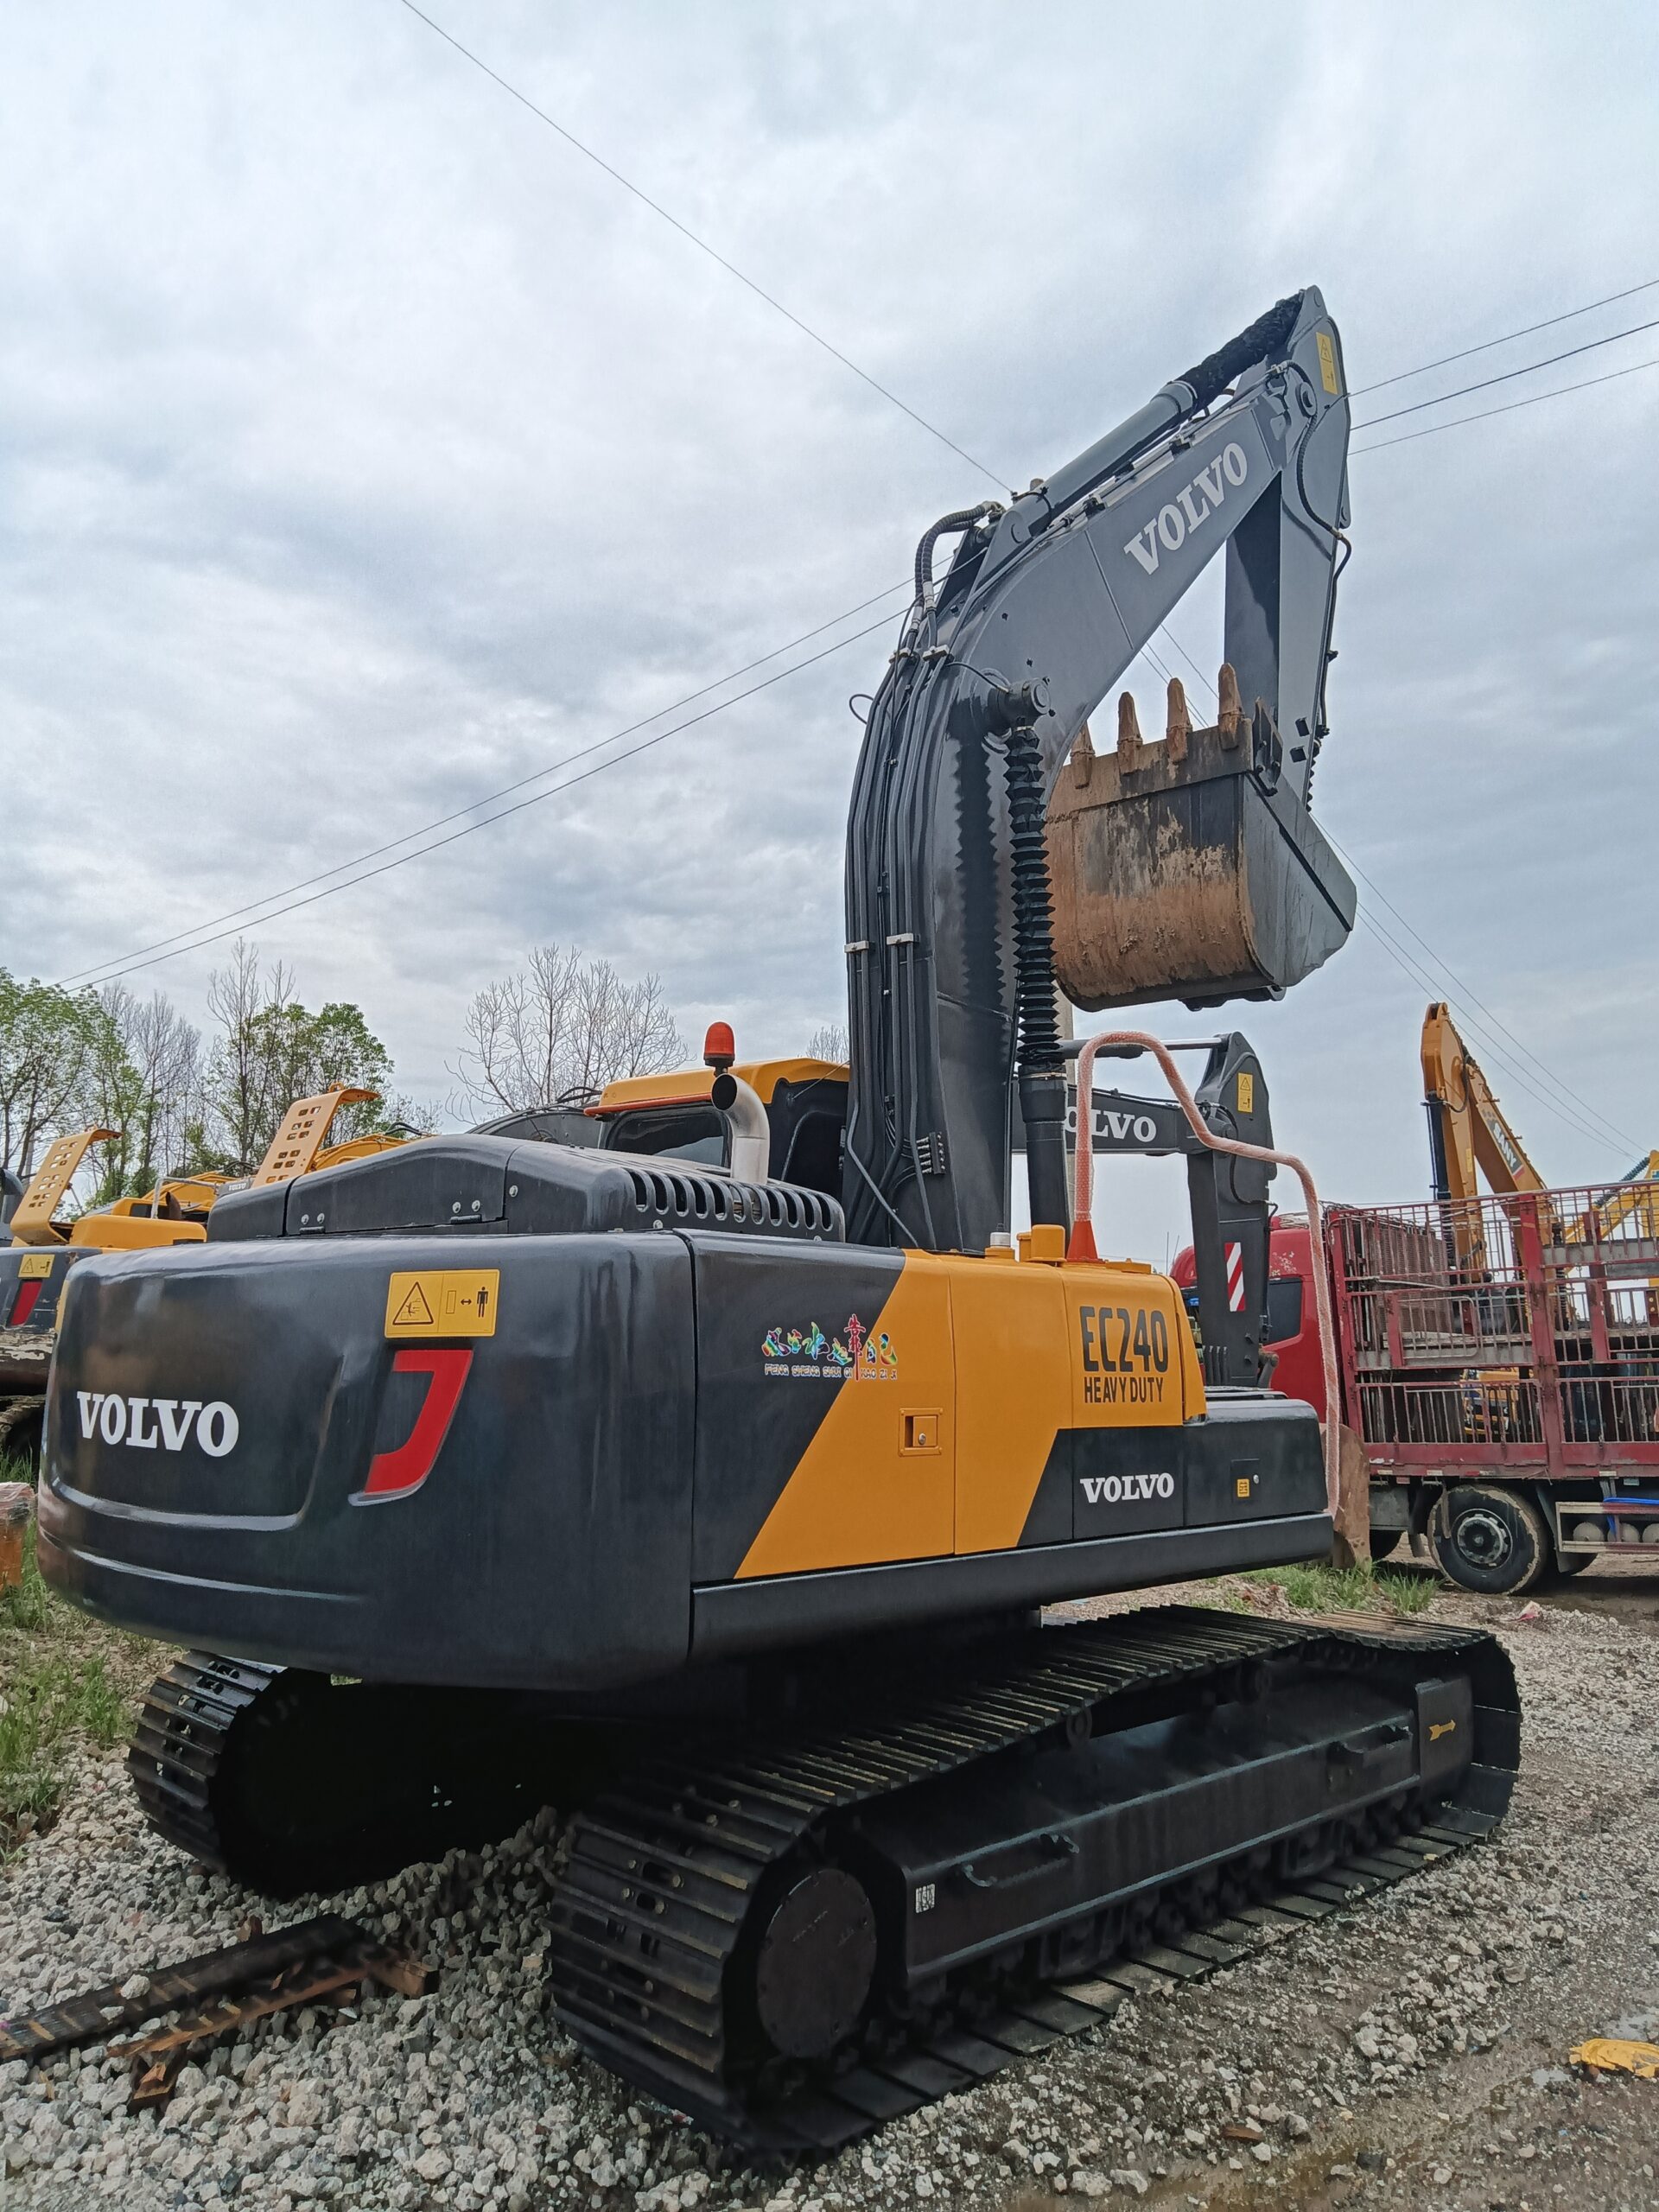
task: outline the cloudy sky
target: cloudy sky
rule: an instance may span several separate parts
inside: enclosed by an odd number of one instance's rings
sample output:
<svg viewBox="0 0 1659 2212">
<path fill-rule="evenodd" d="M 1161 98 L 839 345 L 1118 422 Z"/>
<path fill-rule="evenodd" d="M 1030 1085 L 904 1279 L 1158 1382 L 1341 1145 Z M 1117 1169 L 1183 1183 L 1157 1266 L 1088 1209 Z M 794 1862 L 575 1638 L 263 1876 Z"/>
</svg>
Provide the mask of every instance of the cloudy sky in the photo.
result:
<svg viewBox="0 0 1659 2212">
<path fill-rule="evenodd" d="M 789 1049 L 842 1010 L 841 835 L 858 729 L 846 702 L 879 677 L 920 529 L 992 486 L 966 461 L 838 364 L 393 1 L 116 5 L 11 10 L 0 84 L 0 963 L 51 979 L 107 973 L 181 931 L 226 937 L 128 976 L 195 1014 L 236 926 L 295 966 L 303 996 L 358 999 L 416 1096 L 442 1097 L 469 994 L 550 938 L 661 973 L 688 1037 L 724 1014 L 747 1050 Z M 1378 380 L 1658 276 L 1659 19 L 1649 8 L 1236 8 L 581 6 L 431 0 L 448 30 L 1007 485 L 1053 468 L 1288 289 L 1317 282 L 1341 326 L 1359 423 L 1659 316 L 1659 288 L 1365 397 Z M 1343 586 L 1319 812 L 1365 874 L 1365 908 L 1422 972 L 1410 976 L 1371 927 L 1281 1007 L 1237 1012 L 1268 1062 L 1279 1125 L 1338 1196 L 1415 1197 L 1427 1175 L 1415 1051 L 1427 979 L 1467 1007 L 1475 1048 L 1551 1179 L 1610 1174 L 1658 1139 L 1651 962 L 1659 589 L 1659 369 L 1401 444 L 1382 440 L 1659 356 L 1659 329 L 1354 437 L 1354 557 Z M 532 778 L 541 801 L 391 872 L 266 921 L 232 912 Z M 555 785 L 696 712 L 830 645 L 828 657 L 582 784 Z M 1203 667 L 1218 658 L 1219 598 L 1201 588 L 1171 628 Z M 731 683 L 723 678 L 828 622 L 821 636 Z M 1157 728 L 1159 679 L 1139 671 L 1144 716 Z"/>
</svg>

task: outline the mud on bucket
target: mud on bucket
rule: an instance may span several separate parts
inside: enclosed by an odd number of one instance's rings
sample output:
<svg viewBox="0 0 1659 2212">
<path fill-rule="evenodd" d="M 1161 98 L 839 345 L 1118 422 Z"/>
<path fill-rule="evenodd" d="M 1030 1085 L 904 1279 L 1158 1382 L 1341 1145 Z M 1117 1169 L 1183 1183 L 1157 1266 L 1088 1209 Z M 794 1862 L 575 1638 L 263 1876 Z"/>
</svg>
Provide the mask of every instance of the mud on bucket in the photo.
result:
<svg viewBox="0 0 1659 2212">
<path fill-rule="evenodd" d="M 1214 728 L 1190 728 L 1179 683 L 1172 683 L 1168 733 L 1160 743 L 1142 741 L 1129 695 L 1121 698 L 1116 753 L 1096 755 L 1085 728 L 1051 794 L 1046 819 L 1057 980 L 1068 1000 L 1086 1011 L 1176 997 L 1196 1007 L 1237 998 L 1274 998 L 1322 963 L 1344 943 L 1355 920 L 1355 888 L 1290 778 L 1284 776 L 1281 742 L 1264 707 L 1245 718 L 1224 668 L 1221 715 Z"/>
</svg>

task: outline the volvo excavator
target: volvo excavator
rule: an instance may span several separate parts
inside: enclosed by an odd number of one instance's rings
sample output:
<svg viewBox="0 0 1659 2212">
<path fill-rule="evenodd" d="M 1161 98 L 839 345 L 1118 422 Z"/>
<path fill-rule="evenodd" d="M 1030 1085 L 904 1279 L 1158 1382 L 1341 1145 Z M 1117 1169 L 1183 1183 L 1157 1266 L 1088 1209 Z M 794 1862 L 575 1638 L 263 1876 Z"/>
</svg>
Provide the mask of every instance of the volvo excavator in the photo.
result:
<svg viewBox="0 0 1659 2212">
<path fill-rule="evenodd" d="M 89 1611 L 191 1650 L 150 1692 L 130 1762 L 145 1812 L 183 1851 L 277 1894 L 340 1885 L 518 1807 L 575 1808 L 550 1905 L 549 1969 L 557 2014 L 588 2053 L 643 2090 L 751 2149 L 827 2147 L 985 2070 L 985 2053 L 1041 2042 L 1044 1990 L 1424 1830 L 1454 1840 L 1487 1829 L 1506 1805 L 1519 1742 L 1514 1680 L 1494 1640 L 1460 1628 L 1387 1636 L 1176 1606 L 1046 1624 L 1053 1601 L 1325 1554 L 1335 1471 L 1313 1408 L 1263 1389 L 1257 1363 L 1205 1378 L 1175 1286 L 1141 1263 L 1096 1258 L 1070 1181 L 1057 990 L 1094 1007 L 1179 995 L 1198 1007 L 1279 994 L 1338 950 L 1352 923 L 1353 891 L 1308 810 L 1347 518 L 1348 405 L 1338 333 L 1312 289 L 1281 304 L 1027 494 L 946 515 L 919 542 L 914 604 L 868 713 L 853 791 L 846 859 L 849 1065 L 742 1065 L 717 1024 L 698 1076 L 601 1103 L 601 1142 L 577 1147 L 523 1133 L 442 1137 L 220 1198 L 200 1244 L 75 1268 L 54 1371 L 39 1527 L 48 1579 Z M 1084 722 L 1212 556 L 1227 565 L 1222 713 L 1198 728 L 1173 696 L 1166 737 L 1094 759 Z M 1026 1156 L 1032 1227 L 1012 1232 L 1012 1161 Z M 1269 1150 L 1209 1130 L 1242 1163 Z"/>
</svg>

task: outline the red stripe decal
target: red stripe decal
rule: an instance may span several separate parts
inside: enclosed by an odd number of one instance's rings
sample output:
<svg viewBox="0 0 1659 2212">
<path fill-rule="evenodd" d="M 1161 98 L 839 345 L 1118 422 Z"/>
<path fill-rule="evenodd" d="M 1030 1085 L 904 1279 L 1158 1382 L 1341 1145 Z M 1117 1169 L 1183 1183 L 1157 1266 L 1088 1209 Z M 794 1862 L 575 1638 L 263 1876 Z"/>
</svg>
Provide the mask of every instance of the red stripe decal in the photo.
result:
<svg viewBox="0 0 1659 2212">
<path fill-rule="evenodd" d="M 404 1348 L 395 1353 L 393 1373 L 427 1375 L 429 1381 L 425 1396 L 407 1441 L 396 1450 L 375 1456 L 359 1498 L 382 1498 L 407 1494 L 417 1489 L 429 1473 L 445 1439 L 472 1363 L 473 1351 L 466 1347 L 421 1350 Z"/>
<path fill-rule="evenodd" d="M 21 1326 L 27 1322 L 39 1300 L 44 1286 L 42 1281 L 36 1278 L 21 1283 L 6 1325 L 12 1327 Z"/>
</svg>

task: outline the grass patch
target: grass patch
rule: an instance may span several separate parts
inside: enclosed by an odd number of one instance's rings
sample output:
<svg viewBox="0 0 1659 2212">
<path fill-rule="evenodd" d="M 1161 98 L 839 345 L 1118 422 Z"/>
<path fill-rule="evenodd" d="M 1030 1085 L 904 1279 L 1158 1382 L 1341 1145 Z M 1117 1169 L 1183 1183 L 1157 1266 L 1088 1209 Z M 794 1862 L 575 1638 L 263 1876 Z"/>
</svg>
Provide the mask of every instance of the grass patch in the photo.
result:
<svg viewBox="0 0 1659 2212">
<path fill-rule="evenodd" d="M 1310 1562 L 1262 1569 L 1243 1579 L 1252 1583 L 1277 1585 L 1294 1611 L 1319 1612 L 1389 1610 L 1400 1616 L 1414 1616 L 1428 1609 L 1440 1587 L 1433 1575 L 1405 1573 L 1364 1560 L 1345 1569 Z"/>
<path fill-rule="evenodd" d="M 80 1746 L 110 1751 L 128 1738 L 144 1686 L 157 1669 L 157 1649 L 144 1640 L 110 1629 L 65 1603 L 47 1586 L 37 1568 L 32 1527 L 26 1542 L 22 1582 L 0 1592 L 0 1859 L 10 1855 L 28 1835 L 48 1825 L 61 1801 L 71 1758 Z"/>
</svg>

